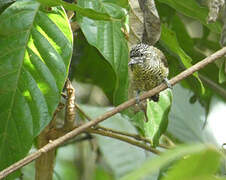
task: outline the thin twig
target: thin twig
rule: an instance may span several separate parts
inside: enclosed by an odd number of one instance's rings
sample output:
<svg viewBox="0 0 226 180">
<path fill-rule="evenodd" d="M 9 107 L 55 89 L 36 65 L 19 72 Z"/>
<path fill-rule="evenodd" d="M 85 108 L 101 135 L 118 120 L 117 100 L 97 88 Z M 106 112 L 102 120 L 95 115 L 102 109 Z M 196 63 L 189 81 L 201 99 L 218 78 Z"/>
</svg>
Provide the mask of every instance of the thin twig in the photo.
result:
<svg viewBox="0 0 226 180">
<path fill-rule="evenodd" d="M 94 129 L 99 129 L 107 131 L 118 134 L 126 136 L 132 137 L 138 140 L 140 140 L 142 139 L 138 136 L 140 135 L 136 135 L 121 131 L 110 129 L 112 128 L 107 128 L 99 125 Z M 81 109 L 79 105 L 75 103 L 76 110 L 77 108 L 81 114 L 89 121 L 93 121 L 92 118 L 91 118 Z"/>
<path fill-rule="evenodd" d="M 147 139 L 138 135 L 139 134 L 134 134 L 122 131 L 116 130 L 109 128 L 108 128 L 101 126 L 96 126 L 98 127 L 94 129 L 99 129 L 110 132 L 121 135 L 126 136 L 133 138 L 137 140 L 141 140 L 145 142 L 149 143 L 151 142 Z"/>
<path fill-rule="evenodd" d="M 0 172 L 0 179 L 1 179 L 36 159 L 42 155 L 66 142 L 66 141 L 71 139 L 77 135 L 85 131 L 89 128 L 103 121 L 121 111 L 133 105 L 137 102 L 137 98 L 133 98 L 123 103 L 111 110 L 98 117 L 92 121 L 88 122 L 73 130 L 69 132 L 63 136 L 51 142 L 43 147 L 37 151 L 29 155 Z M 219 58 L 226 54 L 226 47 L 225 47 L 220 50 L 194 65 L 188 69 L 182 72 L 178 75 L 171 79 L 169 82 L 172 85 L 174 85 L 180 81 L 191 75 L 195 72 L 218 59 Z M 166 84 L 161 84 L 153 89 L 139 96 L 139 100 L 141 101 L 146 99 L 162 91 L 167 88 Z"/>
<path fill-rule="evenodd" d="M 134 134 L 127 132 L 117 130 L 109 128 L 107 128 L 102 126 L 98 126 L 94 129 L 96 130 L 100 130 L 100 129 L 106 132 L 110 132 L 115 134 L 118 135 L 124 136 L 128 138 L 128 137 L 131 138 L 132 138 L 139 141 L 144 141 L 142 142 L 147 143 L 151 145 L 153 144 L 151 140 L 142 136 L 141 136 L 138 134 Z M 170 146 L 167 146 L 163 144 L 159 144 L 158 146 L 166 149 L 170 149 Z"/>
<path fill-rule="evenodd" d="M 150 139 L 143 137 L 138 134 L 134 134 L 123 131 L 121 131 L 105 127 L 98 125 L 99 126 L 95 126 L 95 130 L 99 130 L 100 129 L 104 131 L 109 132 L 116 134 L 121 135 L 132 138 L 137 140 L 142 141 L 146 143 L 150 143 L 148 144 L 152 145 L 152 143 Z M 80 111 L 87 120 L 92 121 L 92 119 L 81 109 L 79 105 L 75 103 L 75 107 Z M 166 149 L 169 149 L 170 147 L 163 144 L 159 144 L 158 146 Z"/>
<path fill-rule="evenodd" d="M 199 74 L 200 79 L 212 89 L 216 92 L 226 100 L 226 90 L 216 83 L 207 77 L 201 74 Z"/>
<path fill-rule="evenodd" d="M 93 121 L 92 120 L 80 107 L 76 102 L 75 104 L 74 104 L 76 109 L 89 121 Z"/>
<path fill-rule="evenodd" d="M 138 141 L 132 139 L 125 136 L 120 135 L 110 132 L 91 128 L 87 130 L 86 131 L 88 132 L 98 134 L 105 136 L 111 137 L 128 143 L 142 148 L 155 154 L 158 154 L 158 156 L 161 152 L 158 150 Z"/>
</svg>

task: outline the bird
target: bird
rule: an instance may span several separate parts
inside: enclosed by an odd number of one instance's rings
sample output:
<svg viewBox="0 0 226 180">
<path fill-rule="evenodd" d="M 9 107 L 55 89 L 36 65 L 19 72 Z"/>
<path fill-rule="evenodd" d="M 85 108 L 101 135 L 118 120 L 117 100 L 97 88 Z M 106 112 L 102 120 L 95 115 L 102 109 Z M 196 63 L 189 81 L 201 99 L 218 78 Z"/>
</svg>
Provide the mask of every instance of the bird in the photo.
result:
<svg viewBox="0 0 226 180">
<path fill-rule="evenodd" d="M 155 47 L 144 43 L 139 43 L 132 48 L 130 52 L 130 60 L 128 64 L 129 67 L 131 72 L 131 81 L 133 89 L 136 93 L 136 97 L 138 97 L 140 93 L 141 92 L 150 90 L 164 82 L 166 83 L 169 88 L 173 88 L 172 87 L 167 78 L 169 73 L 169 70 L 166 57 L 165 56 L 162 52 L 162 51 Z M 159 94 L 156 94 L 149 99 L 151 99 L 155 102 L 159 102 Z"/>
</svg>

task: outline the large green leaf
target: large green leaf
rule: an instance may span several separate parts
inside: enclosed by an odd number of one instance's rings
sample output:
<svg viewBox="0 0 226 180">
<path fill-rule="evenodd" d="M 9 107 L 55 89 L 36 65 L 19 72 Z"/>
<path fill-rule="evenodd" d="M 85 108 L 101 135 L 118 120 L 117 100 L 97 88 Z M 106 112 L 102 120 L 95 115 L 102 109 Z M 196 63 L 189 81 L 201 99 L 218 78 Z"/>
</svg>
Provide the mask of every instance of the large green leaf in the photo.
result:
<svg viewBox="0 0 226 180">
<path fill-rule="evenodd" d="M 2 157 L 0 163 L 0 170 L 6 167 L 10 164 L 22 158 L 27 153 L 31 146 L 34 137 L 38 135 L 43 128 L 49 123 L 54 112 L 60 100 L 60 93 L 62 89 L 68 73 L 69 64 L 72 52 L 72 35 L 65 12 L 62 8 L 54 8 L 47 13 L 40 10 L 40 4 L 33 0 L 28 1 L 22 0 L 14 3 L 3 12 L 0 17 L 0 100 L 0 120 L 1 124 L 0 129 L 0 157 Z"/>
<path fill-rule="evenodd" d="M 90 8 L 83 8 L 75 4 L 71 4 L 63 1 L 61 0 L 36 0 L 43 4 L 49 6 L 58 6 L 62 5 L 65 9 L 69 10 L 73 10 L 82 15 L 88 17 L 92 19 L 99 20 L 117 20 L 121 19 L 125 16 L 125 12 L 123 9 L 116 5 L 113 6 L 111 5 L 108 6 L 108 3 L 106 3 L 106 10 L 107 8 L 108 12 L 104 13 L 96 11 Z M 112 13 L 113 12 L 115 13 Z"/>
<path fill-rule="evenodd" d="M 206 7 L 200 7 L 200 5 L 194 0 L 181 1 L 179 0 L 158 0 L 159 2 L 164 3 L 170 6 L 175 9 L 179 12 L 185 15 L 195 19 L 199 21 L 204 25 L 210 29 L 212 31 L 219 34 L 221 33 L 222 28 L 219 22 L 212 23 L 208 24 L 207 22 L 208 10 Z"/>
<path fill-rule="evenodd" d="M 95 46 L 109 63 L 112 67 L 116 74 L 117 79 L 115 89 L 113 96 L 113 102 L 116 106 L 121 103 L 127 99 L 128 79 L 128 49 L 126 40 L 122 31 L 123 25 L 121 22 L 100 21 L 96 21 L 80 15 L 78 17 L 78 21 L 83 32 L 87 40 L 91 45 Z M 100 12 L 109 12 L 109 4 L 103 1 L 78 0 L 78 4 L 82 7 L 88 8 L 92 8 Z M 112 10 L 111 13 L 115 13 Z"/>
<path fill-rule="evenodd" d="M 169 150 L 159 156 L 146 162 L 136 170 L 131 172 L 119 180 L 139 180 L 144 178 L 145 177 L 149 176 L 170 163 L 174 161 L 184 157 L 184 156 L 193 154 L 198 153 L 202 153 L 206 151 L 210 151 L 210 152 L 215 154 L 216 152 L 216 150 L 215 149 L 202 144 L 198 144 L 194 145 L 182 145 L 175 148 L 176 149 Z M 181 171 L 186 171 L 186 169 L 182 169 Z"/>
</svg>

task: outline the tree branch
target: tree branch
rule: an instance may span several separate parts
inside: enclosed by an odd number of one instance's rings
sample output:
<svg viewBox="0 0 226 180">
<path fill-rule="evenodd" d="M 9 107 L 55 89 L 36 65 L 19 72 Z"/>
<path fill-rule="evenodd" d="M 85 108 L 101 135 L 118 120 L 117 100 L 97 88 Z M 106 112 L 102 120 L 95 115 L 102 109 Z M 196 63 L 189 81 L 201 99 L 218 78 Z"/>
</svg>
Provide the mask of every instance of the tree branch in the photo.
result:
<svg viewBox="0 0 226 180">
<path fill-rule="evenodd" d="M 128 143 L 142 148 L 155 154 L 158 154 L 158 156 L 161 152 L 158 150 L 154 148 L 153 148 L 149 145 L 147 145 L 141 142 L 134 140 L 132 140 L 132 139 L 125 136 L 124 136 L 110 132 L 102 130 L 99 130 L 91 128 L 87 130 L 86 131 L 86 132 L 98 134 L 105 136 L 111 137 Z"/>
<path fill-rule="evenodd" d="M 119 112 L 135 104 L 137 100 L 134 98 L 125 102 L 111 110 L 98 117 L 92 121 L 88 122 L 69 132 L 63 136 L 53 141 L 51 141 L 46 145 L 37 151 L 29 155 L 23 159 L 17 162 L 0 172 L 0 179 L 1 179 L 36 159 L 42 155 L 64 143 L 66 141 L 85 131 L 89 128 L 96 125 L 97 124 L 114 115 Z M 220 50 L 194 65 L 188 69 L 182 72 L 178 75 L 173 78 L 169 81 L 171 85 L 174 85 L 180 81 L 191 75 L 195 72 L 202 68 L 203 68 L 210 63 L 214 62 L 217 59 L 221 57 L 226 54 L 226 47 L 225 47 Z M 161 84 L 153 89 L 139 96 L 140 101 L 144 100 L 162 91 L 167 88 L 166 84 Z"/>
</svg>

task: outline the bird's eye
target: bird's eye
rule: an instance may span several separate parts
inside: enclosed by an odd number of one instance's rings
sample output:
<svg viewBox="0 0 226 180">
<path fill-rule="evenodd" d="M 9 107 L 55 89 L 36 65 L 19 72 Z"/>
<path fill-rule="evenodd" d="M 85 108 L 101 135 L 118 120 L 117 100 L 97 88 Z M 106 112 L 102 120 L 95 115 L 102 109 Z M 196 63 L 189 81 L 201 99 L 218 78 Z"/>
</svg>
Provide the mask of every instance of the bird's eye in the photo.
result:
<svg viewBox="0 0 226 180">
<path fill-rule="evenodd" d="M 135 57 L 134 54 L 130 54 L 130 58 L 134 58 Z"/>
</svg>

